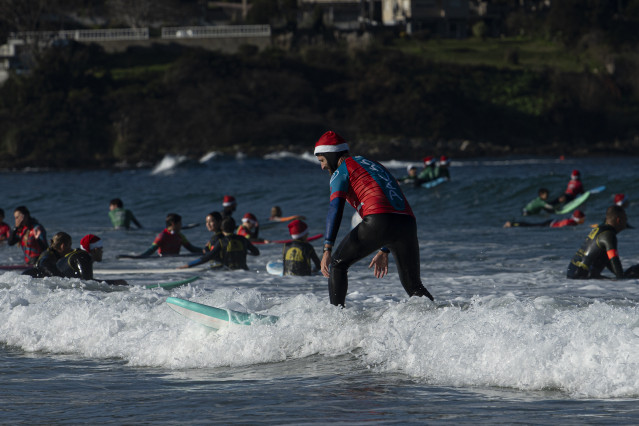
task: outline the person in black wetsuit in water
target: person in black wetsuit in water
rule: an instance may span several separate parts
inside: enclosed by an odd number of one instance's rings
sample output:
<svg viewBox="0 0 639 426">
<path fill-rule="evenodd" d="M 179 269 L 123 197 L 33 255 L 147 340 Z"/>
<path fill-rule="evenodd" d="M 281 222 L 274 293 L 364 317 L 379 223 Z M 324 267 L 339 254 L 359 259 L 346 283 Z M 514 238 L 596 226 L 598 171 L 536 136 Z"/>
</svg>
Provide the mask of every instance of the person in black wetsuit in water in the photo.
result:
<svg viewBox="0 0 639 426">
<path fill-rule="evenodd" d="M 298 219 L 288 223 L 289 231 L 293 241 L 286 243 L 283 248 L 283 275 L 307 276 L 312 274 L 311 261 L 314 265 L 316 270 L 320 270 L 320 261 L 312 245 L 307 241 L 308 231 L 306 223 Z"/>
<path fill-rule="evenodd" d="M 70 235 L 64 232 L 57 232 L 50 241 L 50 246 L 39 256 L 34 267 L 26 270 L 21 275 L 28 275 L 37 278 L 57 276 L 58 277 L 64 277 L 64 275 L 57 267 L 57 262 L 72 250 L 72 240 Z"/>
<path fill-rule="evenodd" d="M 593 278 L 600 279 L 607 278 L 601 275 L 603 268 L 607 268 L 613 272 L 616 278 L 624 278 L 624 273 L 619 256 L 617 248 L 617 234 L 626 228 L 627 218 L 624 208 L 614 205 L 607 209 L 605 222 L 593 228 L 583 244 L 572 259 L 568 267 L 567 278 L 574 279 L 588 279 Z"/>
<path fill-rule="evenodd" d="M 95 280 L 93 273 L 93 261 L 98 262 L 102 261 L 103 249 L 102 239 L 92 234 L 87 234 L 81 240 L 81 248 L 71 251 L 58 261 L 56 265 L 60 272 L 67 278 L 79 278 L 85 280 Z M 127 285 L 128 283 L 124 280 L 100 280 L 112 285 Z"/>
</svg>

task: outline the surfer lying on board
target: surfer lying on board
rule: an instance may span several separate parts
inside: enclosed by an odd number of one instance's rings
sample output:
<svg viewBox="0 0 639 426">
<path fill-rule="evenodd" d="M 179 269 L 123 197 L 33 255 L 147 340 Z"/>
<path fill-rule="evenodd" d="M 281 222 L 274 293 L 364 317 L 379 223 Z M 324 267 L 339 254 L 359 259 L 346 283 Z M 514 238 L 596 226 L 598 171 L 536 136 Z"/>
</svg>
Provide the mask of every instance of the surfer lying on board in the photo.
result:
<svg viewBox="0 0 639 426">
<path fill-rule="evenodd" d="M 607 209 L 605 222 L 592 229 L 585 241 L 576 253 L 568 266 L 567 274 L 567 278 L 574 279 L 607 278 L 601 275 L 602 269 L 607 268 L 613 272 L 616 278 L 624 278 L 624 273 L 617 249 L 617 234 L 626 228 L 627 218 L 625 211 L 622 207 L 614 205 Z"/>
<path fill-rule="evenodd" d="M 139 255 L 119 255 L 118 258 L 143 258 L 151 256 L 156 250 L 160 256 L 165 256 L 178 255 L 182 246 L 193 253 L 202 253 L 202 249 L 191 244 L 181 232 L 182 226 L 182 219 L 179 214 L 171 213 L 166 216 L 166 227 L 162 232 L 158 234 L 151 246 L 146 251 Z"/>
<path fill-rule="evenodd" d="M 446 181 L 450 181 L 450 172 L 449 168 L 450 162 L 449 158 L 445 155 L 442 155 L 436 165 L 434 172 L 434 179 L 442 178 L 442 177 L 446 179 Z"/>
<path fill-rule="evenodd" d="M 70 235 L 64 232 L 58 232 L 53 237 L 48 248 L 41 254 L 36 262 L 35 266 L 24 271 L 21 275 L 27 275 L 38 278 L 55 276 L 64 277 L 64 276 L 57 266 L 57 262 L 67 254 L 72 251 L 72 240 Z"/>
<path fill-rule="evenodd" d="M 524 216 L 535 215 L 539 214 L 542 210 L 548 213 L 554 213 L 555 209 L 553 205 L 550 204 L 548 200 L 549 194 L 549 190 L 545 188 L 540 188 L 538 191 L 538 197 L 529 202 L 522 210 L 522 215 Z"/>
<path fill-rule="evenodd" d="M 407 172 L 408 174 L 402 177 L 398 178 L 398 182 L 404 185 L 409 185 L 418 186 L 419 182 L 419 180 L 417 174 L 417 167 L 414 165 L 410 165 L 408 166 L 407 167 Z"/>
<path fill-rule="evenodd" d="M 423 159 L 424 167 L 422 171 L 418 174 L 417 181 L 416 185 L 431 181 L 435 179 L 435 165 L 436 159 L 432 156 L 428 156 Z"/>
<path fill-rule="evenodd" d="M 9 246 L 14 245 L 19 242 L 24 254 L 24 260 L 26 264 L 34 264 L 40 255 L 48 246 L 45 229 L 35 218 L 31 217 L 29 210 L 24 206 L 19 206 L 14 211 L 15 227 L 8 241 Z"/>
<path fill-rule="evenodd" d="M 5 214 L 3 209 L 0 209 L 0 242 L 8 240 L 11 234 L 11 230 L 9 225 L 8 224 L 4 222 Z"/>
<path fill-rule="evenodd" d="M 421 282 L 419 250 L 415 217 L 409 204 L 392 174 L 380 164 L 360 156 L 351 157 L 347 142 L 332 130 L 322 135 L 315 146 L 314 153 L 321 165 L 322 170 L 328 170 L 331 175 L 330 186 L 330 201 L 325 236 L 324 249 L 321 265 L 322 274 L 329 279 L 329 296 L 331 304 L 344 306 L 348 287 L 348 269 L 352 264 L 378 250 L 368 267 L 374 267 L 374 275 L 380 279 L 388 273 L 388 253 L 392 251 L 397 267 L 401 283 L 409 296 L 425 296 L 433 300 L 432 296 Z M 359 212 L 362 222 L 349 232 L 334 252 L 332 252 L 340 225 L 346 200 Z"/>
<path fill-rule="evenodd" d="M 58 269 L 64 277 L 71 278 L 79 278 L 85 280 L 96 280 L 93 275 L 93 262 L 101 262 L 103 254 L 103 244 L 101 239 L 95 235 L 91 234 L 87 234 L 81 240 L 79 249 L 72 250 L 59 260 L 56 265 Z M 112 285 L 127 285 L 126 280 L 97 280 L 104 281 Z"/>
<path fill-rule="evenodd" d="M 305 217 L 300 215 L 295 215 L 283 217 L 282 210 L 279 206 L 272 206 L 270 214 L 269 221 L 282 222 L 286 222 L 298 219 L 301 220 L 305 220 Z"/>
<path fill-rule="evenodd" d="M 200 258 L 179 267 L 178 269 L 183 269 L 199 265 L 211 260 L 217 259 L 221 259 L 222 264 L 229 269 L 240 269 L 249 270 L 246 261 L 247 253 L 256 256 L 260 254 L 259 249 L 252 244 L 247 238 L 234 234 L 235 221 L 231 218 L 225 218 L 222 222 L 222 227 L 223 237 L 216 242 L 212 250 Z"/>
<path fill-rule="evenodd" d="M 286 243 L 283 248 L 283 275 L 307 276 L 321 269 L 320 261 L 312 245 L 307 241 L 308 233 L 308 227 L 305 222 L 298 220 L 294 220 L 288 224 L 289 232 L 293 241 Z M 315 267 L 312 271 L 311 262 L 313 262 Z"/>
<path fill-rule="evenodd" d="M 573 200 L 579 195 L 583 194 L 584 190 L 579 170 L 574 169 L 571 174 L 570 180 L 564 193 L 555 200 L 549 203 L 553 205 L 562 204 L 569 202 Z"/>
<path fill-rule="evenodd" d="M 545 227 L 558 228 L 568 226 L 575 226 L 584 223 L 585 219 L 585 214 L 580 210 L 575 210 L 570 218 L 562 219 L 563 220 L 555 219 L 550 219 L 546 221 L 539 223 L 532 223 L 521 221 L 508 221 L 504 224 L 503 228 L 514 227 Z"/>
</svg>

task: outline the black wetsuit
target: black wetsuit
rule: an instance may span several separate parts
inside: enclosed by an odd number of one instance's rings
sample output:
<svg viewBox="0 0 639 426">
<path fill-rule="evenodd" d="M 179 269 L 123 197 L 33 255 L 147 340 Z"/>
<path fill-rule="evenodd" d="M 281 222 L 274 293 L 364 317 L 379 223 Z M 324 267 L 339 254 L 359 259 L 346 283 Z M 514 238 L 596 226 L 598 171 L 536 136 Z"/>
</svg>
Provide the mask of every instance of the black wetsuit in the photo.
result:
<svg viewBox="0 0 639 426">
<path fill-rule="evenodd" d="M 79 278 L 87 280 L 93 280 L 93 259 L 89 253 L 81 249 L 75 249 L 57 262 L 57 267 L 64 276 L 68 278 Z"/>
<path fill-rule="evenodd" d="M 605 278 L 601 274 L 604 268 L 608 268 L 614 273 L 616 278 L 623 278 L 623 269 L 617 251 L 617 240 L 616 236 L 617 232 L 611 225 L 601 224 L 594 228 L 590 233 L 584 243 L 574 256 L 568 266 L 567 277 L 573 279 Z"/>
<path fill-rule="evenodd" d="M 342 241 L 332 255 L 331 270 L 331 276 L 329 280 L 329 290 L 330 302 L 335 305 L 344 305 L 348 286 L 347 272 L 349 267 L 357 261 L 384 247 L 390 249 L 397 266 L 400 280 L 407 294 L 411 296 L 425 296 L 432 300 L 432 296 L 422 284 L 420 274 L 419 246 L 417 236 L 416 220 L 411 215 L 391 214 L 375 214 L 365 216 L 360 224 L 352 230 Z"/>
<path fill-rule="evenodd" d="M 57 251 L 50 247 L 40 255 L 36 262 L 35 267 L 25 270 L 21 275 L 27 275 L 38 278 L 55 276 L 64 277 L 64 276 L 57 267 L 57 262 L 60 260 L 61 256 Z"/>
<path fill-rule="evenodd" d="M 311 275 L 311 261 L 314 263 L 316 270 L 320 270 L 320 261 L 312 245 L 306 241 L 294 240 L 294 241 L 286 243 L 283 248 L 283 275 L 289 275 L 304 276 Z"/>
<path fill-rule="evenodd" d="M 212 269 L 216 269 L 220 268 L 224 266 L 221 256 L 221 251 L 219 250 L 216 252 L 213 251 L 217 242 L 224 237 L 223 233 L 221 231 L 217 231 L 211 238 L 207 244 L 206 247 L 208 250 L 204 255 L 197 259 L 193 261 L 188 263 L 189 267 L 200 265 L 210 261 Z"/>
<path fill-rule="evenodd" d="M 256 256 L 260 254 L 259 249 L 252 244 L 250 242 L 247 238 L 233 234 L 226 236 L 224 236 L 217 241 L 213 249 L 208 253 L 212 259 L 219 257 L 224 265 L 230 269 L 241 269 L 248 270 L 246 259 L 247 254 L 256 255 Z"/>
</svg>

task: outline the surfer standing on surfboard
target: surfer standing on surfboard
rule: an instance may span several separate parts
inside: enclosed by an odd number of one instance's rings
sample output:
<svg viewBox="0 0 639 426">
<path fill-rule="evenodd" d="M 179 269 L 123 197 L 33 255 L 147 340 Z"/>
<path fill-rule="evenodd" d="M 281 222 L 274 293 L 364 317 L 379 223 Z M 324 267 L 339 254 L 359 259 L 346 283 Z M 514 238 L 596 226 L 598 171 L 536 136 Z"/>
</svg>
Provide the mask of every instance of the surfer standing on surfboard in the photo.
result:
<svg viewBox="0 0 639 426">
<path fill-rule="evenodd" d="M 315 145 L 314 153 L 321 165 L 322 170 L 328 170 L 331 175 L 330 184 L 330 201 L 325 234 L 324 251 L 321 263 L 322 274 L 329 279 L 329 296 L 331 304 L 344 306 L 348 285 L 348 269 L 352 264 L 378 250 L 368 268 L 374 267 L 374 275 L 380 279 L 388 273 L 388 252 L 392 253 L 397 265 L 400 280 L 406 292 L 411 296 L 426 296 L 433 301 L 433 297 L 423 285 L 420 276 L 420 263 L 416 224 L 414 214 L 397 181 L 385 167 L 378 163 L 360 156 L 351 157 L 347 142 L 332 130 L 323 134 Z M 333 248 L 340 225 L 346 200 L 359 212 L 362 222 L 349 232 L 333 253 Z"/>
</svg>

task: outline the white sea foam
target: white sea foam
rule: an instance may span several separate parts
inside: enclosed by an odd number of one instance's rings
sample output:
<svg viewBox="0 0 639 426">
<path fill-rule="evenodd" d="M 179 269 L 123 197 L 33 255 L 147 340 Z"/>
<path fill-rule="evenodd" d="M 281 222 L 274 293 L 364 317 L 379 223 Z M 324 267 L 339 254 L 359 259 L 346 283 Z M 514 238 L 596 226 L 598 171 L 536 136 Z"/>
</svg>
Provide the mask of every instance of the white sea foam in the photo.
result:
<svg viewBox="0 0 639 426">
<path fill-rule="evenodd" d="M 215 333 L 179 315 L 165 304 L 167 292 L 135 286 L 124 291 L 105 292 L 106 284 L 89 291 L 82 281 L 53 278 L 36 280 L 10 272 L 0 276 L 3 288 L 0 294 L 0 333 L 5 343 L 25 350 L 77 355 L 93 358 L 121 357 L 132 365 L 177 368 L 236 366 L 276 362 L 319 354 L 330 357 L 351 354 L 374 370 L 403 373 L 426 382 L 452 386 L 494 386 L 530 390 L 559 389 L 578 397 L 629 397 L 639 395 L 639 313 L 635 303 L 620 305 L 602 302 L 575 304 L 549 297 L 523 299 L 513 294 L 478 297 L 439 306 L 424 299 L 405 299 L 399 292 L 399 300 L 383 294 L 391 288 L 375 291 L 373 280 L 368 280 L 365 291 L 357 290 L 349 294 L 349 309 L 339 309 L 329 305 L 324 294 L 279 295 L 261 292 L 259 275 L 243 273 L 240 286 L 214 285 L 212 278 L 175 291 L 176 296 L 215 306 L 243 306 L 249 311 L 281 316 L 275 325 L 233 326 Z M 222 281 L 230 280 L 234 274 L 228 272 Z"/>
<path fill-rule="evenodd" d="M 179 155 L 175 156 L 167 154 L 153 169 L 150 174 L 158 174 L 167 173 L 173 170 L 181 164 L 189 159 L 185 156 Z"/>
</svg>

